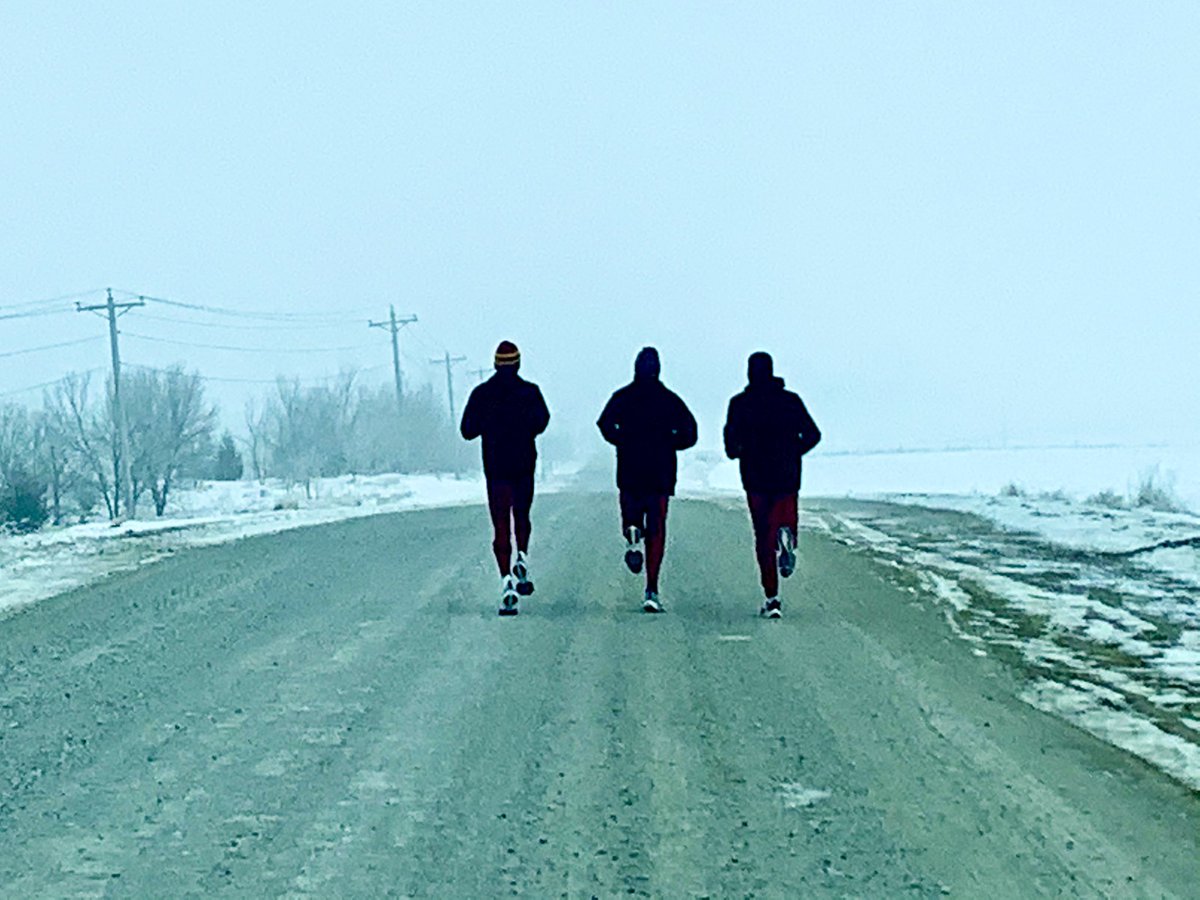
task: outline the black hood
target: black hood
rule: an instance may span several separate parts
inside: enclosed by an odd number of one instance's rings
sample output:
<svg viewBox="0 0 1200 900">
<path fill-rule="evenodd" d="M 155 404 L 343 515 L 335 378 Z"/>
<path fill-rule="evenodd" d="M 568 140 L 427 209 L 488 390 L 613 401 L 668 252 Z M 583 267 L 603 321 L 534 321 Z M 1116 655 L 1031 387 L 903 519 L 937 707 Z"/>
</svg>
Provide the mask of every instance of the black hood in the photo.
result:
<svg viewBox="0 0 1200 900">
<path fill-rule="evenodd" d="M 750 387 L 755 389 L 770 388 L 782 388 L 784 384 L 783 379 L 775 376 L 773 369 L 773 358 L 766 352 L 756 352 L 750 356 L 748 363 L 748 382 Z"/>
<path fill-rule="evenodd" d="M 657 350 L 652 347 L 646 347 L 641 350 L 636 358 L 634 370 L 635 380 L 641 381 L 650 380 L 658 380 L 661 373 L 661 364 Z"/>
</svg>

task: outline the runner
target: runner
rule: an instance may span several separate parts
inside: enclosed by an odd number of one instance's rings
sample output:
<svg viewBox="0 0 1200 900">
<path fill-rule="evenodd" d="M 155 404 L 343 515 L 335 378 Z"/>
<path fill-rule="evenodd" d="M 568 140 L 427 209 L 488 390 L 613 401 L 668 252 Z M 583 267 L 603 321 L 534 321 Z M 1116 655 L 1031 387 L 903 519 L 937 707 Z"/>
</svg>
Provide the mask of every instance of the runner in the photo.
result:
<svg viewBox="0 0 1200 900">
<path fill-rule="evenodd" d="M 747 494 L 765 599 L 759 614 L 769 618 L 780 619 L 779 576 L 789 577 L 795 569 L 798 520 L 798 496 L 801 480 L 801 458 L 820 442 L 821 433 L 798 395 L 785 389 L 783 379 L 774 376 L 772 357 L 759 351 L 749 358 L 747 388 L 730 401 L 724 435 L 726 453 L 730 458 L 739 460 L 742 482 Z"/>
<path fill-rule="evenodd" d="M 677 452 L 694 446 L 697 441 L 697 426 L 694 417 L 680 398 L 660 382 L 660 358 L 654 348 L 646 347 L 637 355 L 633 382 L 614 393 L 599 418 L 598 425 L 605 440 L 616 447 L 622 530 L 627 542 L 625 561 L 631 571 L 638 575 L 645 562 L 646 582 L 643 609 L 651 613 L 663 612 L 663 606 L 659 597 L 659 576 L 664 555 L 669 498 L 674 494 L 677 476 Z"/>
<path fill-rule="evenodd" d="M 530 576 L 528 553 L 532 527 L 530 516 L 534 495 L 534 477 L 537 455 L 535 439 L 548 427 L 550 415 L 539 387 L 519 377 L 520 353 L 515 344 L 503 340 L 495 353 L 495 374 L 472 391 L 463 415 L 460 432 L 467 441 L 482 436 L 482 452 L 489 508 L 494 530 L 493 550 L 501 575 L 501 598 L 500 615 L 517 615 L 518 597 L 533 594 L 534 586 Z M 514 532 L 517 552 L 515 565 L 512 560 Z"/>
</svg>

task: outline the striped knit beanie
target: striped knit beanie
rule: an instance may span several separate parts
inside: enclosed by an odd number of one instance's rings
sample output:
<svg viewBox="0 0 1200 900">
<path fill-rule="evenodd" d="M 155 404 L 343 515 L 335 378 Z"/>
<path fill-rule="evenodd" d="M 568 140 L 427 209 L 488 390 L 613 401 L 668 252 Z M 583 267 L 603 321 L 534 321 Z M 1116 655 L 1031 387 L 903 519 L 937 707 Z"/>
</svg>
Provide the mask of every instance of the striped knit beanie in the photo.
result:
<svg viewBox="0 0 1200 900">
<path fill-rule="evenodd" d="M 499 369 L 505 367 L 520 365 L 520 351 L 514 343 L 506 340 L 501 342 L 498 346 L 496 351 L 494 360 L 495 368 Z"/>
</svg>

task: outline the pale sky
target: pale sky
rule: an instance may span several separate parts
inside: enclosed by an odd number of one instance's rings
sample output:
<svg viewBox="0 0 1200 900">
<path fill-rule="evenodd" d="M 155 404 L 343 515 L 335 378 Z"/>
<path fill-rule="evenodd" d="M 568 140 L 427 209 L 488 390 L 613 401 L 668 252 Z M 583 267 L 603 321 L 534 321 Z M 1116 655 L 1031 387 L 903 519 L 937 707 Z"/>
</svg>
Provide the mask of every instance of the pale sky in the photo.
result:
<svg viewBox="0 0 1200 900">
<path fill-rule="evenodd" d="M 387 334 L 365 327 L 392 304 L 422 320 L 404 333 L 406 376 L 442 385 L 428 358 L 447 350 L 486 367 L 497 340 L 515 339 L 562 427 L 588 428 L 645 343 L 661 348 L 665 379 L 699 414 L 703 445 L 716 447 L 726 399 L 742 386 L 747 353 L 766 348 L 824 428 L 830 449 L 982 443 L 1200 440 L 1200 365 L 1200 3 L 1004 2 L 988 3 L 204 3 L 2 3 L 0 10 L 0 308 L 0 315 L 39 308 L 14 305 L 107 285 L 187 303 L 258 312 L 332 315 L 332 322 L 237 319 L 153 305 L 123 319 L 125 359 L 155 366 L 181 359 L 211 378 L 269 379 L 279 372 L 320 376 L 354 363 L 381 384 L 391 376 Z M 15 357 L 4 353 L 105 334 L 100 319 L 69 313 L 0 321 L 0 395 L 108 361 L 104 340 Z M 249 384 L 212 381 L 212 392 L 236 422 Z M 257 354 L 152 342 L 133 334 L 194 344 L 261 348 Z"/>
</svg>

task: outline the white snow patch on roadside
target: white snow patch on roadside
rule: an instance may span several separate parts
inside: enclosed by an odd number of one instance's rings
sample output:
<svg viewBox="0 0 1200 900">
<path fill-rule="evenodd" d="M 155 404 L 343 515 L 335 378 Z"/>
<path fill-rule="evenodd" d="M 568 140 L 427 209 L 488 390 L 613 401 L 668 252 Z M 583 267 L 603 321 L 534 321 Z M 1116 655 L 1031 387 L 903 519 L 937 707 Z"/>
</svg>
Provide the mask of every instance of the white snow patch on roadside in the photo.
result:
<svg viewBox="0 0 1200 900">
<path fill-rule="evenodd" d="M 937 494 L 904 494 L 880 496 L 889 502 L 935 509 L 943 509 L 977 515 L 1008 531 L 1035 534 L 1054 544 L 1077 550 L 1107 553 L 1121 553 L 1148 547 L 1163 541 L 1200 537 L 1200 516 L 1189 513 L 1169 513 L 1143 509 L 1111 509 L 1059 497 L 962 496 Z M 1183 547 L 1159 550 L 1138 556 L 1139 561 L 1200 588 L 1200 548 Z"/>
<path fill-rule="evenodd" d="M 942 521 L 933 528 L 919 512 L 910 517 L 868 508 L 845 513 L 825 512 L 836 540 L 865 548 L 882 563 L 915 572 L 926 592 L 939 601 L 949 627 L 980 657 L 996 646 L 1017 651 L 1038 680 L 1025 699 L 1152 763 L 1193 788 L 1200 784 L 1200 746 L 1170 722 L 1197 731 L 1187 714 L 1200 706 L 1200 631 L 1197 627 L 1200 599 L 1189 586 L 1107 558 L 1065 555 L 1050 542 L 1040 546 L 981 528 L 958 530 Z M 1145 571 L 1142 584 L 1131 581 Z"/>
<path fill-rule="evenodd" d="M 1042 680 L 1022 694 L 1022 699 L 1039 709 L 1065 718 L 1102 740 L 1126 750 L 1164 771 L 1193 789 L 1200 790 L 1200 748 L 1176 736 L 1163 731 L 1147 720 L 1122 710 L 1109 708 L 1112 701 L 1103 689 L 1085 682 L 1075 681 L 1070 686 Z"/>
<path fill-rule="evenodd" d="M 446 475 L 348 476 L 315 480 L 309 497 L 302 487 L 278 482 L 206 482 L 177 493 L 167 515 L 161 519 L 128 521 L 118 526 L 102 522 L 48 529 L 33 534 L 0 536 L 0 614 L 82 586 L 116 572 L 132 570 L 181 549 L 224 543 L 254 536 L 392 512 L 481 503 L 485 496 L 482 478 L 462 479 Z M 554 484 L 541 487 L 542 493 L 558 488 Z"/>
</svg>

